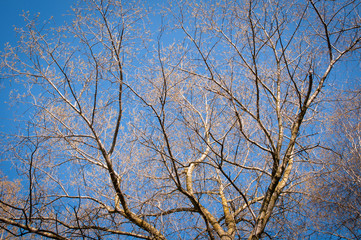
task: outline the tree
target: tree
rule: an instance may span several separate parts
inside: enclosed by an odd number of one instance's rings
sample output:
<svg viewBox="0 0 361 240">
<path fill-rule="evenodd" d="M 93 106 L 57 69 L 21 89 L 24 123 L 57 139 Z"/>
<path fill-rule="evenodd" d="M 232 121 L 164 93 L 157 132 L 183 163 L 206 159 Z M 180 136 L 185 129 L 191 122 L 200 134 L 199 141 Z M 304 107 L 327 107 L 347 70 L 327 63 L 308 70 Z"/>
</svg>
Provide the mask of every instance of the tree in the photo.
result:
<svg viewBox="0 0 361 240">
<path fill-rule="evenodd" d="M 312 223 L 317 226 L 320 232 L 346 239 L 360 239 L 361 235 L 359 227 L 361 223 L 361 204 L 360 200 L 361 194 L 361 154 L 360 150 L 361 138 L 360 111 L 361 107 L 360 94 L 360 90 L 344 91 L 334 107 L 335 110 L 329 118 L 327 125 L 330 133 L 327 138 L 327 148 L 320 154 L 323 168 L 311 182 L 310 187 L 310 196 L 312 212 L 317 216 Z"/>
<path fill-rule="evenodd" d="M 93 239 L 130 237 L 144 239 L 242 239 L 278 238 L 288 226 L 280 224 L 280 219 L 291 216 L 294 194 L 304 179 L 304 168 L 313 164 L 304 159 L 303 154 L 313 149 L 316 143 L 310 143 L 307 137 L 312 134 L 312 126 L 326 81 L 338 62 L 359 51 L 361 37 L 358 1 L 241 1 L 218 1 L 214 3 L 176 2 L 151 10 L 137 2 L 95 1 L 79 2 L 74 9 L 72 23 L 58 28 L 49 28 L 28 17 L 28 27 L 20 30 L 21 38 L 18 47 L 8 47 L 3 56 L 2 66 L 6 77 L 12 77 L 26 85 L 31 115 L 22 134 L 16 136 L 6 157 L 14 159 L 27 185 L 19 194 L 19 203 L 13 204 L 1 201 L 15 212 L 12 216 L 1 216 L 0 221 L 4 229 L 17 228 L 15 235 L 35 234 L 54 239 L 88 238 Z M 162 23 L 159 27 L 151 22 L 160 19 Z"/>
<path fill-rule="evenodd" d="M 19 191 L 20 191 L 19 182 L 14 182 L 10 181 L 5 177 L 1 177 L 0 180 L 0 200 L 1 206 L 0 210 L 1 216 L 8 219 L 12 218 L 13 215 L 15 211 L 13 207 L 17 205 L 19 203 L 17 202 Z M 0 233 L 1 239 L 6 239 L 8 238 L 4 238 L 5 234 L 11 236 L 15 236 L 10 233 L 13 232 L 14 227 L 7 226 L 5 225 L 7 224 L 2 222 L 0 226 Z M 9 232 L 9 234 L 6 234 L 5 230 Z"/>
</svg>

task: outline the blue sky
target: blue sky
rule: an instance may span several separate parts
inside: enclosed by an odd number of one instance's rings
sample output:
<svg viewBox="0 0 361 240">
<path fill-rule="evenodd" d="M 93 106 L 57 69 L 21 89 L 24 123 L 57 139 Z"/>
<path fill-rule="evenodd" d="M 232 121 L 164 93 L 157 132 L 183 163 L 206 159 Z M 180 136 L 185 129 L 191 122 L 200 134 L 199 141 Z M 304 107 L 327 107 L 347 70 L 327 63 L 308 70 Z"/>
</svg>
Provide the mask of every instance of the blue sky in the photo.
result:
<svg viewBox="0 0 361 240">
<path fill-rule="evenodd" d="M 57 23 L 63 23 L 66 17 L 65 14 L 70 10 L 70 6 L 76 1 L 72 0 L 0 0 L 0 51 L 3 51 L 5 43 L 9 43 L 12 45 L 16 45 L 17 37 L 14 28 L 15 26 L 19 27 L 24 26 L 25 23 L 22 16 L 21 16 L 24 11 L 28 11 L 32 15 L 40 13 L 40 19 L 49 19 L 52 15 Z M 10 90 L 17 87 L 13 84 L 10 84 L 8 80 L 0 79 L 0 131 L 4 131 L 6 132 L 15 130 L 11 119 L 13 119 L 16 113 L 19 113 L 19 106 L 12 107 L 7 103 Z"/>
<path fill-rule="evenodd" d="M 18 40 L 14 28 L 15 26 L 20 27 L 24 26 L 25 23 L 22 16 L 21 16 L 24 11 L 28 11 L 32 16 L 40 12 L 40 18 L 45 20 L 53 16 L 55 21 L 60 25 L 66 18 L 65 14 L 70 10 L 70 6 L 76 1 L 73 0 L 0 0 L 0 52 L 4 51 L 4 46 L 7 42 L 14 46 Z M 23 106 L 11 106 L 8 104 L 9 100 L 9 93 L 11 89 L 18 88 L 14 83 L 10 83 L 10 81 L 5 79 L 0 79 L 0 132 L 11 133 L 16 132 L 16 124 L 13 120 L 17 114 L 21 114 L 27 109 Z M 10 165 L 6 162 L 0 162 L 0 171 L 6 173 L 11 176 L 15 175 L 14 169 L 10 169 Z"/>
<path fill-rule="evenodd" d="M 60 24 L 67 18 L 64 16 L 70 9 L 71 4 L 77 0 L 0 0 L 0 51 L 2 51 L 5 44 L 8 42 L 15 45 L 17 40 L 14 30 L 14 26 L 20 27 L 24 25 L 23 19 L 20 15 L 25 11 L 29 11 L 32 15 L 40 13 L 41 19 L 47 19 L 53 16 L 56 22 Z M 20 106 L 12 107 L 7 104 L 9 91 L 14 88 L 18 87 L 14 84 L 10 84 L 8 80 L 0 79 L 0 132 L 11 132 L 16 130 L 15 126 L 12 122 L 12 120 L 16 114 L 20 114 L 26 109 Z M 357 62 L 355 62 L 355 66 L 351 65 L 346 66 L 348 71 L 338 70 L 340 76 L 347 74 L 350 75 L 351 80 L 359 81 L 358 76 L 356 79 L 356 72 L 361 72 Z M 9 174 L 10 169 L 6 162 L 0 162 L 0 170 L 7 173 L 7 175 L 16 175 L 14 174 Z M 331 80 L 334 81 L 338 80 L 335 74 Z M 344 80 L 349 80 L 346 76 Z"/>
<path fill-rule="evenodd" d="M 14 26 L 22 26 L 24 23 L 23 19 L 20 15 L 25 11 L 28 11 L 32 14 L 40 13 L 42 19 L 46 19 L 52 16 L 57 20 L 64 21 L 65 17 L 63 15 L 69 10 L 71 5 L 75 0 L 0 0 L 0 29 L 2 34 L 0 36 L 0 43 L 2 48 L 6 42 L 12 42 L 16 41 L 16 36 L 14 32 Z"/>
</svg>

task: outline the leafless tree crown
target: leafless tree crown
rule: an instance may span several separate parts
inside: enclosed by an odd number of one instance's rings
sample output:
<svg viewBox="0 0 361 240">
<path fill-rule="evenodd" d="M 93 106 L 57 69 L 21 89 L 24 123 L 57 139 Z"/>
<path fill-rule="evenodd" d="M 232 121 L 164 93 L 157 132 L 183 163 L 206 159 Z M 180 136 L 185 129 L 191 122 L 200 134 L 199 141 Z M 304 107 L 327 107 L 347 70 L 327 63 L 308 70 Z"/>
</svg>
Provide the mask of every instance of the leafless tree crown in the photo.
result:
<svg viewBox="0 0 361 240">
<path fill-rule="evenodd" d="M 328 78 L 340 61 L 346 61 L 359 53 L 361 37 L 360 1 L 279 1 L 273 0 L 225 1 L 176 1 L 159 5 L 140 2 L 106 0 L 80 1 L 73 9 L 71 22 L 57 28 L 26 15 L 27 26 L 19 30 L 20 38 L 18 46 L 8 46 L 2 56 L 2 74 L 24 84 L 27 93 L 17 99 L 31 106 L 20 134 L 7 138 L 5 159 L 13 159 L 22 181 L 16 184 L 5 178 L 1 179 L 0 226 L 3 238 L 40 236 L 56 239 L 214 239 L 230 240 L 239 239 L 281 238 L 293 227 L 288 218 L 295 220 L 298 205 L 302 198 L 301 189 L 315 163 L 308 156 L 319 144 L 310 136 L 318 132 L 313 127 L 319 112 Z"/>
</svg>

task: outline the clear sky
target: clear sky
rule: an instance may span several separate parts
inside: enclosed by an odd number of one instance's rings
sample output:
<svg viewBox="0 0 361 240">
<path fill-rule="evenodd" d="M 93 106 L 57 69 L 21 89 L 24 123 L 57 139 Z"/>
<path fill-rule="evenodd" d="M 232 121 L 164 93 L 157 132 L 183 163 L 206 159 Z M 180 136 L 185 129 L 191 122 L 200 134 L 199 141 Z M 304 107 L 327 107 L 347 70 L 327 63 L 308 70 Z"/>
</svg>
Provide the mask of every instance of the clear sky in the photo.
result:
<svg viewBox="0 0 361 240">
<path fill-rule="evenodd" d="M 64 21 L 64 16 L 70 8 L 74 0 L 0 0 L 0 29 L 1 33 L 0 38 L 0 43 L 3 48 L 5 42 L 11 42 L 15 41 L 14 26 L 22 26 L 24 23 L 22 16 L 23 11 L 28 11 L 32 14 L 40 13 L 41 18 L 46 19 L 52 16 L 57 20 Z"/>
<path fill-rule="evenodd" d="M 59 24 L 65 21 L 66 14 L 70 9 L 70 7 L 76 0 L 0 0 L 0 51 L 4 51 L 4 46 L 7 42 L 12 45 L 16 45 L 17 37 L 13 27 L 21 27 L 25 25 L 22 15 L 23 11 L 28 11 L 32 16 L 40 12 L 40 18 L 45 20 L 53 16 L 55 21 Z M 16 124 L 12 121 L 16 114 L 20 114 L 26 109 L 21 106 L 11 106 L 8 104 L 9 100 L 9 93 L 11 89 L 17 88 L 16 84 L 12 83 L 8 80 L 4 79 L 0 79 L 0 132 L 11 133 L 16 132 Z M 7 175 L 12 175 L 13 169 L 10 169 L 10 165 L 6 162 L 0 161 L 0 171 L 7 173 Z M 0 152 L 2 152 L 1 148 Z"/>
<path fill-rule="evenodd" d="M 70 9 L 70 7 L 76 0 L 0 0 L 0 51 L 3 51 L 4 46 L 7 42 L 14 46 L 17 40 L 14 28 L 15 26 L 20 27 L 24 26 L 25 22 L 22 16 L 23 12 L 29 11 L 32 16 L 40 12 L 40 18 L 45 20 L 53 16 L 55 21 L 60 24 L 64 21 L 66 17 L 65 15 Z M 0 79 L 0 131 L 8 132 L 10 130 L 14 130 L 12 122 L 8 120 L 13 119 L 17 107 L 12 107 L 7 104 L 10 90 L 16 87 L 14 84 L 10 84 L 8 80 Z"/>
</svg>

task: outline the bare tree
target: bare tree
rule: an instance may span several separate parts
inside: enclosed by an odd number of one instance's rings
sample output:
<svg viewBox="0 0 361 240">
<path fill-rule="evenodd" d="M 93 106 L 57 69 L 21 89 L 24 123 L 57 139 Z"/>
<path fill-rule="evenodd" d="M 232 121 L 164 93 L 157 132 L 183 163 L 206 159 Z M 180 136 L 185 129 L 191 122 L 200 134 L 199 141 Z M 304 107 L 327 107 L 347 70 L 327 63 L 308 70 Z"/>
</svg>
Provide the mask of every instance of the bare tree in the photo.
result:
<svg viewBox="0 0 361 240">
<path fill-rule="evenodd" d="M 319 232 L 344 239 L 360 239 L 361 235 L 360 229 L 361 219 L 361 204 L 360 200 L 361 194 L 361 155 L 360 151 L 361 147 L 360 134 L 361 129 L 360 121 L 361 99 L 359 90 L 347 91 L 344 90 L 336 103 L 335 110 L 332 115 L 328 119 L 328 133 L 326 149 L 320 155 L 323 167 L 310 182 L 310 200 L 311 216 L 314 216 L 312 224 L 316 225 Z"/>
<path fill-rule="evenodd" d="M 13 182 L 8 180 L 7 178 L 2 176 L 0 180 L 0 196 L 1 206 L 0 210 L 1 216 L 5 218 L 5 217 L 9 218 L 13 217 L 15 212 L 16 212 L 13 207 L 17 205 L 18 204 L 17 200 L 19 196 L 18 195 L 20 190 L 18 181 Z M 15 227 L 10 227 L 6 225 L 6 223 L 2 224 L 0 224 L 0 233 L 1 239 L 8 239 L 8 238 L 4 236 L 8 236 L 12 237 L 15 236 L 11 233 L 16 231 Z"/>
<path fill-rule="evenodd" d="M 3 56 L 2 66 L 6 74 L 27 85 L 31 116 L 23 135 L 16 136 L 17 142 L 7 156 L 13 158 L 25 179 L 16 204 L 2 200 L 1 204 L 11 208 L 15 214 L 0 216 L 0 221 L 5 229 L 18 228 L 14 235 L 36 234 L 55 239 L 87 238 L 92 239 L 130 237 L 144 239 L 245 239 L 254 239 L 280 237 L 282 227 L 278 219 L 295 210 L 292 198 L 304 179 L 304 168 L 313 164 L 306 161 L 303 154 L 316 146 L 307 138 L 312 132 L 312 126 L 326 81 L 336 63 L 361 47 L 359 1 L 308 1 L 291 3 L 287 1 L 220 1 L 213 4 L 205 2 L 176 2 L 149 10 L 138 2 L 94 1 L 82 2 L 74 8 L 74 22 L 59 28 L 48 28 L 29 18 L 27 28 L 21 30 L 20 44 L 16 47 L 9 47 Z M 159 19 L 163 21 L 160 27 L 151 22 Z"/>
</svg>

